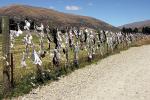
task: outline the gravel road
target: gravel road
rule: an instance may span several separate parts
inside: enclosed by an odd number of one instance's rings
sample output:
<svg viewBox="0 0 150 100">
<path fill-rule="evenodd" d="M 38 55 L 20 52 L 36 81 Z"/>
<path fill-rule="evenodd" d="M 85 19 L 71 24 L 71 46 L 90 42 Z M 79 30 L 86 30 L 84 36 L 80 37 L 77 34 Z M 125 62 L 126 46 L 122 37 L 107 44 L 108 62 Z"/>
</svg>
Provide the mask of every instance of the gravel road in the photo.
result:
<svg viewBox="0 0 150 100">
<path fill-rule="evenodd" d="M 82 69 L 77 70 L 71 74 L 67 76 L 63 77 L 61 77 L 59 81 L 55 82 L 53 82 L 45 86 L 43 86 L 30 92 L 31 93 L 17 98 L 19 100 L 150 100 L 150 45 L 146 45 L 148 46 L 135 47 L 131 48 L 128 50 L 115 55 L 113 55 L 100 61 L 96 64 L 91 65 L 86 67 Z"/>
</svg>

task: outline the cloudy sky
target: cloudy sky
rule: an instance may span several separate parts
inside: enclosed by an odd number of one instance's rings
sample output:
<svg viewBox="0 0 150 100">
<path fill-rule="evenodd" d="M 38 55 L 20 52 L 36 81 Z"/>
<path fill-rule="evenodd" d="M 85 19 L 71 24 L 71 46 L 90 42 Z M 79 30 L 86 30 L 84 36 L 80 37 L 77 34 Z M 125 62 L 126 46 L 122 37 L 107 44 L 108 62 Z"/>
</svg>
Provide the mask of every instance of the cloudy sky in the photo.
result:
<svg viewBox="0 0 150 100">
<path fill-rule="evenodd" d="M 150 19 L 150 0 L 0 0 L 0 7 L 5 6 L 12 4 L 22 4 L 35 6 L 48 8 L 56 10 L 67 13 L 71 13 L 80 15 L 89 16 L 105 21 L 115 26 L 119 26 L 125 24 L 138 21 L 146 20 Z"/>
</svg>

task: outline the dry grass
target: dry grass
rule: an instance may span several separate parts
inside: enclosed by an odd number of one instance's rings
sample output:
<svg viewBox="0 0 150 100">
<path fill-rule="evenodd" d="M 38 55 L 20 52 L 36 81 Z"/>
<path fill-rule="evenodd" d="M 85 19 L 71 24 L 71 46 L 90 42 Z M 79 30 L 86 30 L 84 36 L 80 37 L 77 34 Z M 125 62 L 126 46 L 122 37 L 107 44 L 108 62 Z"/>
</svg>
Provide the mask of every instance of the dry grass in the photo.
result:
<svg viewBox="0 0 150 100">
<path fill-rule="evenodd" d="M 147 36 L 143 38 L 136 42 L 135 45 L 136 46 L 149 45 L 150 43 L 150 36 Z"/>
</svg>

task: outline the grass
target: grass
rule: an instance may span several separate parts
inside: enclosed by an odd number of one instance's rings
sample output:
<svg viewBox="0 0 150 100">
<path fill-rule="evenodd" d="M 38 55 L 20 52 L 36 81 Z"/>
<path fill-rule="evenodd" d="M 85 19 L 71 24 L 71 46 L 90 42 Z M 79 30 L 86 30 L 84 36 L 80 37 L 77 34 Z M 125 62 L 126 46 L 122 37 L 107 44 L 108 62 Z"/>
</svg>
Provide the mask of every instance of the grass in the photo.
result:
<svg viewBox="0 0 150 100">
<path fill-rule="evenodd" d="M 2 66 L 1 68 L 2 64 L 2 59 L 0 58 L 0 100 L 2 99 Z M 2 47 L 2 45 L 0 45 L 0 57 L 3 57 L 2 56 L 2 51 L 1 53 Z M 2 40 L 1 42 L 2 38 L 2 35 L 0 33 L 0 44 L 2 44 Z"/>
<path fill-rule="evenodd" d="M 77 67 L 76 68 L 73 64 L 73 51 L 71 50 L 69 50 L 69 54 L 70 62 L 68 66 L 65 66 L 65 55 L 64 55 L 61 50 L 61 57 L 62 57 L 60 66 L 61 66 L 60 70 L 58 71 L 54 68 L 51 62 L 52 61 L 52 57 L 48 53 L 45 58 L 42 59 L 43 63 L 44 72 L 43 73 L 43 77 L 39 77 L 36 73 L 37 70 L 35 64 L 34 66 L 31 60 L 32 59 L 27 59 L 27 65 L 29 65 L 25 68 L 22 68 L 20 64 L 22 56 L 22 52 L 26 49 L 25 48 L 23 45 L 22 41 L 21 41 L 24 35 L 18 38 L 17 37 L 15 44 L 16 44 L 14 49 L 12 49 L 12 51 L 14 54 L 14 60 L 15 66 L 14 70 L 15 88 L 5 97 L 9 98 L 18 96 L 23 95 L 29 93 L 32 89 L 50 82 L 58 80 L 58 77 L 63 75 L 67 75 L 77 69 L 85 67 L 87 65 L 89 65 L 95 63 L 101 59 L 117 53 L 118 53 L 123 50 L 127 50 L 129 48 L 122 48 L 122 46 L 121 45 L 116 48 L 118 49 L 115 49 L 114 53 L 112 53 L 109 51 L 104 55 L 106 56 L 101 56 L 98 51 L 93 60 L 90 62 L 87 61 L 87 51 L 84 50 L 79 52 L 79 66 Z M 132 46 L 139 46 L 150 43 L 150 38 L 148 37 L 143 39 L 131 45 Z M 0 65 L 0 100 L 2 97 L 2 68 Z M 37 50 L 39 50 L 39 43 L 38 39 L 34 34 L 33 36 L 33 40 L 36 45 Z M 1 42 L 1 34 L 0 36 L 0 44 Z M 45 48 L 48 48 L 48 45 L 46 45 Z M 46 38 L 44 42 L 45 44 L 46 42 Z M 54 44 L 52 44 L 52 47 L 54 47 Z M 0 59 L 0 63 L 2 63 L 1 61 Z M 1 51 L 0 53 L 1 55 Z"/>
<path fill-rule="evenodd" d="M 150 36 L 148 36 L 146 37 L 139 40 L 141 41 L 138 41 L 134 44 L 131 46 L 139 47 L 137 46 L 148 45 L 150 44 Z"/>
</svg>

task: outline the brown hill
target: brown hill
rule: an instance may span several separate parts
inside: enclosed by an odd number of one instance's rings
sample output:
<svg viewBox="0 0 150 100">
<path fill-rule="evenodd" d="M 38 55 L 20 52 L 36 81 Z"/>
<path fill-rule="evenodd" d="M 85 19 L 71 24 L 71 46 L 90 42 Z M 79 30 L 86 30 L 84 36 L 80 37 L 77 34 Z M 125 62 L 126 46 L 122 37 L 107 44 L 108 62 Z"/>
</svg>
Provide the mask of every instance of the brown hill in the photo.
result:
<svg viewBox="0 0 150 100">
<path fill-rule="evenodd" d="M 136 27 L 140 29 L 143 27 L 147 27 L 146 26 L 150 27 L 150 20 L 146 20 L 144 21 L 136 22 L 128 24 L 123 25 L 118 28 L 122 28 L 125 27 L 128 28 L 136 28 Z"/>
<path fill-rule="evenodd" d="M 50 24 L 52 25 L 61 27 L 62 26 L 78 26 L 94 28 L 98 28 L 106 30 L 118 31 L 119 29 L 111 25 L 97 19 L 85 16 L 74 15 L 72 14 L 68 14 L 60 12 L 50 9 L 45 8 L 35 7 L 24 5 L 10 5 L 12 6 L 2 7 L 0 9 L 0 16 L 6 15 L 10 17 L 10 18 L 14 18 L 16 20 L 24 20 L 26 18 L 30 18 L 28 19 L 34 20 L 38 22 L 43 22 L 45 24 Z"/>
</svg>

